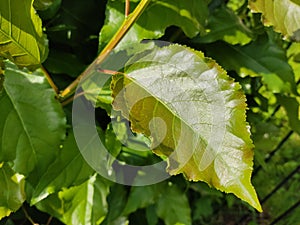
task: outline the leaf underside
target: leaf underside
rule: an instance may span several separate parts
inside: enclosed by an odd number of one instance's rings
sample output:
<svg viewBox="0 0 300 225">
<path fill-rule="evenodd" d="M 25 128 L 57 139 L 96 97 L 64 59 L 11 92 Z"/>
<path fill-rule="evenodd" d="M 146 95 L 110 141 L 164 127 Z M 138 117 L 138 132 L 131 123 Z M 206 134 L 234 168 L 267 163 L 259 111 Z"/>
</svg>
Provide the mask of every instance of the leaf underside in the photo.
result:
<svg viewBox="0 0 300 225">
<path fill-rule="evenodd" d="M 167 171 L 172 175 L 183 173 L 187 179 L 194 181 L 204 181 L 210 185 L 222 191 L 233 193 L 260 211 L 261 207 L 254 189 L 250 181 L 253 162 L 253 147 L 246 121 L 245 113 L 246 109 L 245 97 L 239 84 L 234 82 L 221 67 L 212 60 L 204 57 L 202 53 L 177 45 L 172 45 L 167 47 L 154 49 L 150 52 L 136 55 L 128 64 L 124 75 L 114 75 L 111 87 L 114 99 L 113 106 L 116 110 L 121 110 L 124 116 L 129 119 L 134 132 L 143 133 L 152 140 L 152 149 L 156 154 L 167 157 L 168 166 Z"/>
</svg>

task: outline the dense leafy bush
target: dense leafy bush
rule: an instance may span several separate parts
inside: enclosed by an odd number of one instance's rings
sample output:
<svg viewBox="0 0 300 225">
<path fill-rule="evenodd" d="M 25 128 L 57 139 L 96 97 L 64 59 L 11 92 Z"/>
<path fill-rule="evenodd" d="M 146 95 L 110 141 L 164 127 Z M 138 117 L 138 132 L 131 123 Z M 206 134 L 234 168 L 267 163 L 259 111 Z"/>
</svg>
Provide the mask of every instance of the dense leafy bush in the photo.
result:
<svg viewBox="0 0 300 225">
<path fill-rule="evenodd" d="M 78 224 L 296 224 L 300 222 L 299 165 L 300 131 L 299 87 L 300 79 L 300 2 L 295 0 L 251 0 L 247 1 L 195 0 L 135 0 L 130 2 L 118 0 L 22 0 L 1 0 L 0 5 L 0 184 L 0 224 Z"/>
</svg>

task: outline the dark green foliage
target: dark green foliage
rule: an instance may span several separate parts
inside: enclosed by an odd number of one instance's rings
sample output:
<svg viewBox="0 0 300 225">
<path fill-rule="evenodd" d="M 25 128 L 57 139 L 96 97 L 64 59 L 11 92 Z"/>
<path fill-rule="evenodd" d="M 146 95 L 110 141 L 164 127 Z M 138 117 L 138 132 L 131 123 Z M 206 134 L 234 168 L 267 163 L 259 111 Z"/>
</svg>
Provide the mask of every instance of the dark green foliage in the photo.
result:
<svg viewBox="0 0 300 225">
<path fill-rule="evenodd" d="M 154 225 L 229 224 L 262 225 L 267 224 L 294 225 L 300 223 L 300 106 L 300 35 L 300 0 L 273 1 L 269 0 L 189 0 L 152 0 L 128 33 L 117 46 L 113 56 L 122 60 L 105 62 L 91 72 L 95 77 L 82 85 L 75 97 L 77 101 L 82 101 L 87 110 L 97 106 L 94 113 L 97 137 L 111 155 L 101 153 L 101 168 L 105 168 L 120 180 L 126 180 L 125 174 L 111 172 L 110 168 L 120 168 L 125 165 L 149 165 L 163 161 L 169 162 L 169 171 L 173 176 L 161 182 L 145 186 L 129 186 L 117 184 L 102 177 L 88 164 L 76 142 L 76 134 L 72 130 L 72 106 L 49 86 L 47 79 L 51 79 L 61 91 L 82 73 L 112 38 L 124 21 L 125 0 L 23 0 L 20 4 L 15 0 L 1 0 L 0 9 L 0 225 L 38 224 L 67 225 L 102 224 L 106 225 L 145 224 Z M 180 116 L 163 97 L 173 96 L 170 80 L 174 83 L 186 76 L 179 73 L 165 80 L 168 74 L 158 76 L 158 89 L 152 89 L 154 85 L 143 85 L 142 81 L 134 78 L 136 71 L 143 71 L 144 77 L 152 73 L 154 64 L 135 62 L 137 56 L 148 60 L 166 58 L 178 66 L 182 63 L 190 70 L 205 71 L 215 65 L 217 77 L 210 82 L 211 88 L 217 89 L 209 95 L 213 97 L 222 92 L 228 106 L 226 132 L 240 137 L 246 144 L 246 154 L 237 164 L 229 151 L 203 175 L 196 160 L 180 171 L 174 161 L 165 160 L 176 145 L 178 134 L 174 129 L 167 134 L 173 141 L 165 140 L 154 152 L 146 150 L 159 138 L 159 133 L 153 134 L 151 128 L 144 124 L 142 119 L 151 120 L 163 112 L 165 118 L 176 118 L 168 123 L 172 129 L 178 128 L 176 122 L 183 121 L 188 125 L 184 132 L 195 135 L 194 124 Z M 251 180 L 263 209 L 262 214 L 234 195 L 220 192 L 212 187 L 234 193 L 258 209 L 260 204 L 251 202 L 253 198 L 245 198 L 246 190 L 241 191 L 242 185 L 222 186 L 216 182 L 215 167 L 220 173 L 231 168 L 241 171 L 244 165 L 248 172 L 240 176 L 249 182 L 252 169 L 252 157 L 254 151 L 253 171 Z M 197 60 L 193 61 L 185 55 L 176 58 L 177 44 L 162 49 L 171 51 L 166 54 L 162 50 L 151 53 L 154 48 L 151 42 L 137 45 L 140 41 L 157 39 L 184 45 Z M 223 114 L 211 109 L 209 103 L 213 102 L 197 89 L 190 95 L 189 104 L 199 100 L 195 95 L 204 99 L 196 107 L 204 119 L 214 114 L 219 119 Z M 135 97 L 151 90 L 152 100 L 139 102 L 142 107 L 136 108 L 126 115 L 126 108 Z M 113 98 L 126 84 L 135 82 L 134 93 L 126 96 L 130 90 L 114 101 L 114 107 L 122 109 L 122 113 L 112 111 Z M 130 13 L 138 6 L 140 0 L 131 0 Z M 182 94 L 191 91 L 181 80 Z M 147 109 L 152 103 L 157 105 L 156 112 Z M 97 159 L 97 152 L 92 150 L 90 159 Z M 191 135 L 183 146 L 190 146 Z M 247 129 L 251 130 L 251 138 L 255 147 L 253 148 Z M 165 128 L 158 123 L 158 132 Z M 160 92 L 165 87 L 169 92 Z M 248 108 L 246 112 L 245 95 Z M 240 150 L 241 145 L 234 150 Z"/>
</svg>

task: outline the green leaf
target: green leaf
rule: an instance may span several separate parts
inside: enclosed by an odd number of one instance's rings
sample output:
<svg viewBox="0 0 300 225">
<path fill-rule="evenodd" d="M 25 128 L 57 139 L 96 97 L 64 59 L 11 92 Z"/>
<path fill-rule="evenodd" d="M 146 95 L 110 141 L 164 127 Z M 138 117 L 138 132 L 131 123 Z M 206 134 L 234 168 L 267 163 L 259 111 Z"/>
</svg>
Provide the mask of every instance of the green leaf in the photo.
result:
<svg viewBox="0 0 300 225">
<path fill-rule="evenodd" d="M 260 36 L 254 41 L 244 46 L 232 45 L 222 42 L 217 42 L 213 44 L 204 46 L 208 50 L 208 55 L 217 60 L 227 70 L 235 70 L 243 77 L 248 75 L 255 76 L 262 76 L 269 90 L 273 91 L 275 93 L 284 93 L 288 92 L 297 93 L 295 80 L 292 68 L 287 62 L 286 52 L 269 34 Z"/>
<path fill-rule="evenodd" d="M 197 37 L 192 41 L 199 43 L 210 43 L 219 40 L 223 40 L 231 44 L 241 44 L 243 45 L 248 43 L 252 40 L 250 36 L 253 36 L 252 31 L 243 24 L 242 20 L 231 10 L 223 6 L 222 7 L 216 8 L 213 12 L 208 19 L 208 24 L 206 28 L 209 31 L 203 36 Z"/>
<path fill-rule="evenodd" d="M 12 212 L 14 212 L 18 210 L 21 206 L 25 200 L 24 185 L 24 177 L 14 172 L 7 163 L 1 163 L 0 166 L 0 185 L 1 189 L 0 196 L 0 219 L 1 219 L 6 216 L 7 216 Z"/>
<path fill-rule="evenodd" d="M 159 184 L 153 184 L 155 185 L 151 185 L 140 187 L 132 187 L 125 208 L 123 212 L 124 215 L 129 215 L 129 214 L 134 212 L 138 209 L 140 208 L 144 208 L 157 202 L 158 197 L 160 196 L 162 192 L 164 192 L 165 185 Z"/>
<path fill-rule="evenodd" d="M 43 64 L 49 72 L 56 74 L 66 74 L 72 77 L 76 77 L 85 69 L 86 65 L 81 62 L 76 55 L 56 50 L 54 50 L 49 52 L 49 55 L 47 59 Z"/>
<path fill-rule="evenodd" d="M 249 0 L 249 4 L 252 10 L 256 12 L 262 12 L 264 19 L 263 21 L 266 26 L 270 26 L 270 25 L 274 26 L 275 31 L 277 31 L 281 33 L 285 36 L 289 37 L 296 41 L 300 41 L 300 1 L 283 0 L 279 1 L 267 0 Z"/>
<path fill-rule="evenodd" d="M 281 106 L 283 106 L 287 113 L 289 121 L 289 124 L 292 129 L 299 134 L 300 134 L 300 112 L 299 101 L 297 101 L 297 98 L 279 95 L 276 95 L 278 102 Z"/>
<path fill-rule="evenodd" d="M 179 26 L 188 37 L 193 37 L 200 33 L 204 33 L 204 27 L 208 14 L 207 1 L 203 0 L 193 0 L 188 2 L 179 0 L 156 0 L 150 2 L 149 6 L 145 10 L 138 20 L 133 26 L 128 33 L 117 46 L 118 49 L 122 50 L 126 48 L 126 46 L 139 42 L 144 39 L 156 39 L 162 37 L 166 28 L 172 25 Z M 100 32 L 99 45 L 99 50 L 102 50 L 107 43 L 111 39 L 123 22 L 125 18 L 124 14 L 125 8 L 125 3 L 121 1 L 114 1 L 110 0 L 107 5 L 106 12 L 106 17 L 105 24 Z M 135 4 L 131 4 L 131 8 L 135 8 Z"/>
<path fill-rule="evenodd" d="M 46 58 L 48 50 L 46 37 L 43 33 L 42 28 L 42 22 L 36 13 L 32 5 L 34 0 L 13 1 L 9 0 L 2 0 L 0 3 L 0 20 L 1 18 L 0 27 L 0 54 L 1 56 L 9 59 L 19 66 L 31 66 L 38 65 L 43 62 Z"/>
<path fill-rule="evenodd" d="M 287 54 L 289 61 L 288 61 L 291 66 L 293 69 L 295 75 L 296 81 L 300 80 L 300 43 L 292 43 L 287 52 Z"/>
<path fill-rule="evenodd" d="M 49 8 L 56 0 L 34 0 L 33 5 L 36 10 L 45 10 Z"/>
<path fill-rule="evenodd" d="M 158 217 L 156 213 L 156 209 L 154 205 L 150 205 L 150 206 L 146 208 L 146 217 L 148 224 L 149 225 L 156 225 L 158 222 Z"/>
<path fill-rule="evenodd" d="M 41 210 L 50 213 L 59 219 L 64 223 L 70 225 L 89 225 L 100 224 L 104 220 L 107 213 L 107 205 L 106 198 L 109 192 L 109 183 L 105 180 L 98 176 L 94 175 L 89 180 L 78 186 L 63 190 L 56 194 L 51 195 L 47 198 L 41 202 L 36 205 Z"/>
<path fill-rule="evenodd" d="M 116 224 L 123 224 L 123 221 L 122 223 L 120 222 L 125 220 L 123 216 L 122 215 L 126 202 L 126 190 L 124 186 L 119 184 L 116 184 L 111 187 L 110 194 L 109 194 L 107 199 L 108 205 L 108 211 L 107 216 L 104 222 L 102 223 L 105 225 Z"/>
<path fill-rule="evenodd" d="M 188 200 L 186 196 L 176 185 L 169 182 L 163 182 L 156 184 L 147 186 L 139 187 L 132 187 L 128 199 L 127 203 L 123 212 L 124 215 L 128 215 L 134 212 L 138 209 L 143 208 L 150 207 L 149 210 L 154 209 L 155 214 L 153 216 L 155 220 L 155 216 L 156 215 L 165 221 L 165 224 L 191 224 L 191 214 L 189 205 Z"/>
<path fill-rule="evenodd" d="M 69 135 L 67 139 L 63 145 L 57 157 L 53 163 L 49 165 L 47 171 L 43 174 L 34 190 L 33 195 L 31 200 L 31 204 L 35 204 L 45 198 L 50 194 L 60 191 L 63 187 L 67 188 L 71 186 L 80 184 L 88 179 L 92 175 L 93 171 L 83 158 L 77 146 L 73 133 L 69 133 Z"/>
<path fill-rule="evenodd" d="M 152 139 L 152 148 L 155 153 L 162 156 L 167 156 L 168 172 L 172 175 L 183 173 L 190 180 L 198 181 L 202 180 L 222 191 L 233 193 L 240 198 L 246 201 L 261 212 L 261 208 L 254 189 L 250 182 L 253 162 L 253 146 L 247 126 L 245 115 L 246 106 L 245 101 L 240 85 L 234 82 L 213 60 L 204 57 L 202 53 L 177 45 L 171 46 L 159 49 L 154 49 L 151 53 L 138 55 L 132 60 L 132 64 L 125 71 L 125 75 L 117 75 L 113 77 L 112 87 L 114 100 L 113 107 L 121 112 L 130 120 L 133 131 L 143 133 Z"/>
<path fill-rule="evenodd" d="M 167 190 L 165 194 L 160 197 L 157 203 L 157 207 L 156 211 L 158 216 L 163 219 L 166 225 L 190 225 L 192 224 L 191 219 L 191 210 L 188 201 L 187 197 L 184 192 L 181 191 L 175 184 L 171 184 L 171 186 L 165 188 L 167 189 Z"/>
<path fill-rule="evenodd" d="M 14 161 L 13 170 L 26 176 L 35 169 L 33 179 L 38 180 L 44 173 L 47 169 L 50 163 L 52 163 L 57 155 L 60 143 L 64 139 L 65 135 L 66 121 L 64 113 L 60 104 L 55 98 L 55 94 L 40 70 L 38 70 L 31 74 L 26 70 L 19 70 L 16 66 L 7 61 L 5 72 L 4 91 L 0 97 L 0 161 Z"/>
<path fill-rule="evenodd" d="M 47 7 L 44 7 L 44 5 L 40 6 L 44 9 L 43 11 L 39 11 L 39 16 L 40 16 L 42 20 L 48 20 L 54 17 L 58 11 L 61 5 L 62 0 L 45 0 L 47 2 L 51 1 L 52 2 L 51 5 L 47 4 L 45 6 Z M 35 8 L 35 5 L 34 6 Z"/>
<path fill-rule="evenodd" d="M 188 200 L 186 196 L 176 185 L 169 182 L 164 182 L 156 184 L 147 186 L 139 187 L 132 187 L 128 199 L 127 203 L 123 212 L 124 215 L 128 215 L 136 211 L 137 209 L 144 208 L 150 213 L 154 214 L 150 220 L 154 219 L 158 216 L 165 221 L 165 224 L 191 224 L 191 214 L 189 205 Z"/>
</svg>

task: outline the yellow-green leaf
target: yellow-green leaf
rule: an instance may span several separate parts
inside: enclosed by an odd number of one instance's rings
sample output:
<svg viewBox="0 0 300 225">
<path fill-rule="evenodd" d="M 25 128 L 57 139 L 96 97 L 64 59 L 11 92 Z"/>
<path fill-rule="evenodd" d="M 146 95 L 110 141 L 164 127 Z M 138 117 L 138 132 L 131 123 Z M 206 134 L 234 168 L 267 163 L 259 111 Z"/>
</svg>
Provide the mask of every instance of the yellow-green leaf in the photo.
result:
<svg viewBox="0 0 300 225">
<path fill-rule="evenodd" d="M 300 41 L 300 5 L 299 1 L 287 0 L 249 0 L 249 4 L 252 10 L 256 12 L 262 12 L 264 20 L 264 24 L 268 26 L 272 25 L 276 31 L 280 32 L 285 36 L 287 36 L 298 42 Z"/>
<path fill-rule="evenodd" d="M 245 97 L 239 84 L 234 82 L 221 67 L 212 60 L 204 57 L 203 53 L 178 45 L 172 45 L 167 47 L 155 49 L 151 52 L 139 54 L 132 59 L 125 71 L 125 75 L 114 75 L 112 85 L 114 101 L 113 105 L 115 109 L 122 111 L 123 115 L 130 120 L 133 131 L 143 133 L 152 139 L 152 149 L 156 154 L 167 157 L 168 166 L 167 171 L 172 175 L 183 173 L 189 180 L 198 181 L 204 181 L 210 185 L 224 192 L 233 193 L 260 211 L 261 207 L 254 189 L 250 181 L 253 163 L 253 146 L 250 136 L 249 127 L 247 126 L 245 113 L 246 109 Z"/>
<path fill-rule="evenodd" d="M 33 7 L 33 0 L 24 0 L 20 1 L 14 0 L 0 0 L 0 56 L 4 57 L 9 59 L 19 66 L 33 66 L 42 63 L 46 58 L 48 50 L 47 44 L 47 40 L 42 30 L 42 22 Z"/>
</svg>

